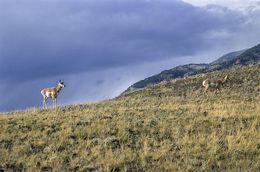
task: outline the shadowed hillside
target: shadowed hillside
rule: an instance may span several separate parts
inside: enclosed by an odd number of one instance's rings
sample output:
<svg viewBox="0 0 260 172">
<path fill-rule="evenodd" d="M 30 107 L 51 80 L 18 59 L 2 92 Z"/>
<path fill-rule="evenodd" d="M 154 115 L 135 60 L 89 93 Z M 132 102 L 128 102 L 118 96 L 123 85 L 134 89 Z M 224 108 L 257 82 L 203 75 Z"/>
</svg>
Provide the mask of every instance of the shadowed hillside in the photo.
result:
<svg viewBox="0 0 260 172">
<path fill-rule="evenodd" d="M 209 64 L 214 65 L 219 64 L 224 62 L 232 60 L 240 55 L 246 51 L 247 50 L 242 50 L 240 51 L 232 52 L 225 55 L 224 55 L 218 59 L 214 61 L 211 63 Z"/>
<path fill-rule="evenodd" d="M 219 70 L 228 69 L 235 66 L 246 66 L 250 64 L 253 65 L 258 64 L 259 66 L 260 62 L 260 44 L 258 44 L 258 45 L 243 52 L 242 54 L 235 58 L 231 60 L 227 61 L 217 64 L 212 64 L 209 66 L 203 69 L 197 71 L 189 72 L 188 75 L 194 75 L 196 74 L 210 72 Z"/>
<path fill-rule="evenodd" d="M 260 65 L 250 65 L 246 67 L 238 66 L 230 69 L 192 76 L 186 78 L 167 81 L 141 89 L 131 91 L 111 100 L 107 100 L 97 103 L 82 104 L 58 107 L 57 109 L 31 109 L 0 114 L 0 170 L 21 171 L 260 171 L 260 89 Z M 222 93 L 215 96 L 211 89 L 208 98 L 202 95 L 203 90 L 201 83 L 205 78 L 221 79 L 228 73 L 231 81 L 221 89 Z"/>
<path fill-rule="evenodd" d="M 190 72 L 193 72 L 204 69 L 209 65 L 207 64 L 190 64 L 186 65 L 178 66 L 172 69 L 163 71 L 159 74 L 154 76 L 149 77 L 134 84 L 128 88 L 125 92 L 127 92 L 131 90 L 132 89 L 143 88 L 150 85 L 156 84 L 163 81 L 168 81 L 176 78 L 180 78 L 184 76 L 186 74 Z"/>
<path fill-rule="evenodd" d="M 211 63 L 207 64 L 190 64 L 178 66 L 172 69 L 163 71 L 162 72 L 158 74 L 137 82 L 130 86 L 124 93 L 134 89 L 144 88 L 144 87 L 158 83 L 162 81 L 167 81 L 178 78 L 181 78 L 185 76 L 190 76 L 198 74 L 210 72 L 219 70 L 228 69 L 232 67 L 241 65 L 244 66 L 251 64 L 260 64 L 260 44 L 259 44 L 249 49 L 238 51 L 226 54 L 215 61 Z"/>
</svg>

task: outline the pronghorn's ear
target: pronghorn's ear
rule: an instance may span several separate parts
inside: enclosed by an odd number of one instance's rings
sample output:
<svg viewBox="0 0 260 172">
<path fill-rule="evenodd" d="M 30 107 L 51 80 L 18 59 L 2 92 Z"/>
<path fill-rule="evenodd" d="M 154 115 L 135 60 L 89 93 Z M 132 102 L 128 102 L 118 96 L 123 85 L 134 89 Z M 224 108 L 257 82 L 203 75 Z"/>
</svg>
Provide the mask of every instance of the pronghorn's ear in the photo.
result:
<svg viewBox="0 0 260 172">
<path fill-rule="evenodd" d="M 225 80 L 230 80 L 229 76 L 227 74 L 225 78 L 227 79 Z"/>
</svg>

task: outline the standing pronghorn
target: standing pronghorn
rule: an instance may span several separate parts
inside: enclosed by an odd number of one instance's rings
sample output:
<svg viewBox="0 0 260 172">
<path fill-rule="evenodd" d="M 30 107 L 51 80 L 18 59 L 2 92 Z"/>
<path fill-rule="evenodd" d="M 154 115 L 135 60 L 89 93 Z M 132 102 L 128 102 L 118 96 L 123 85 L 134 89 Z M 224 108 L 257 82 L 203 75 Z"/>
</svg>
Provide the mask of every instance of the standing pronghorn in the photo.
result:
<svg viewBox="0 0 260 172">
<path fill-rule="evenodd" d="M 62 88 L 62 87 L 66 87 L 63 80 L 60 80 L 58 86 L 56 87 L 50 88 L 46 88 L 41 91 L 41 93 L 44 99 L 43 102 L 43 108 L 46 108 L 47 109 L 46 101 L 48 98 L 52 98 L 53 100 L 53 106 L 56 107 L 57 99 L 58 95 Z"/>
<path fill-rule="evenodd" d="M 211 80 L 207 79 L 203 81 L 202 85 L 205 87 L 204 90 L 204 95 L 206 95 L 206 93 L 209 87 L 215 87 L 215 94 L 216 94 L 218 90 L 220 93 L 220 86 L 225 84 L 227 81 L 228 79 L 229 81 L 228 75 L 227 75 L 222 79 L 224 80 Z"/>
</svg>

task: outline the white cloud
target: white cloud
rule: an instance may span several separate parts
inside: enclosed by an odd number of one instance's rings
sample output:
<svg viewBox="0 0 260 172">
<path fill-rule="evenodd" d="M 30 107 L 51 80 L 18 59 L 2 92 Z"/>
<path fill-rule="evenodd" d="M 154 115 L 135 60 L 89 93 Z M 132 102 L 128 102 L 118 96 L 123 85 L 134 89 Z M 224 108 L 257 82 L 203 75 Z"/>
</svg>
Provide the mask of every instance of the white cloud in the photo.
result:
<svg viewBox="0 0 260 172">
<path fill-rule="evenodd" d="M 182 0 L 185 2 L 191 4 L 195 6 L 201 6 L 199 7 L 210 5 L 217 5 L 226 7 L 233 10 L 240 10 L 244 11 L 244 10 L 252 8 L 258 8 L 260 5 L 260 1 L 258 0 Z"/>
</svg>

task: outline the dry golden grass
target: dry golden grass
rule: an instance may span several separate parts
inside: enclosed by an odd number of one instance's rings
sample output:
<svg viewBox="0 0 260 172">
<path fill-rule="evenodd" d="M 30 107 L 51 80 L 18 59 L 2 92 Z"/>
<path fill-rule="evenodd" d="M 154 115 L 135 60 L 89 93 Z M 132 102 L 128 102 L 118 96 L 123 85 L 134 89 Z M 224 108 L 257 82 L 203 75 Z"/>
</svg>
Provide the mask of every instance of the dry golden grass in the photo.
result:
<svg viewBox="0 0 260 172">
<path fill-rule="evenodd" d="M 247 67 L 239 67 L 228 70 L 193 76 L 186 79 L 177 79 L 169 82 L 165 82 L 140 90 L 134 90 L 111 100 L 106 100 L 98 103 L 82 104 L 61 107 L 46 110 L 38 109 L 31 109 L 0 114 L 0 169 L 4 170 L 29 171 L 260 171 L 260 74 L 260 66 L 249 66 Z M 222 93 L 215 96 L 211 90 L 208 97 L 202 95 L 203 89 L 200 84 L 204 78 L 222 78 L 226 73 L 230 74 L 231 82 L 222 88 Z"/>
</svg>

